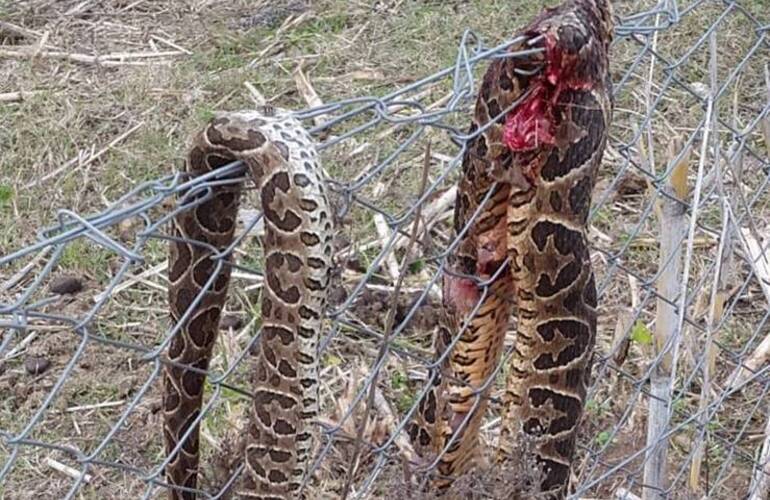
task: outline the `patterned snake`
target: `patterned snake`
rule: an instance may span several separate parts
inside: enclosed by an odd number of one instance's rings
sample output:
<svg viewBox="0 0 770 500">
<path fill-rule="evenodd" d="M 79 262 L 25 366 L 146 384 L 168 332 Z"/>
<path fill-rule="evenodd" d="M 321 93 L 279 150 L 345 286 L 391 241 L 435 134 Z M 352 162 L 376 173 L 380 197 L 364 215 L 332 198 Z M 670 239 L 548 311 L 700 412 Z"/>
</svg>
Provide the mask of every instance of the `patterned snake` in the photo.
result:
<svg viewBox="0 0 770 500">
<path fill-rule="evenodd" d="M 523 458 L 527 470 L 539 471 L 534 488 L 548 498 L 563 498 L 567 491 L 577 431 L 585 400 L 596 327 L 596 289 L 585 234 L 592 189 L 605 146 L 612 105 L 607 53 L 613 33 L 609 0 L 574 0 L 544 12 L 520 32 L 529 40 L 510 47 L 511 53 L 538 46 L 543 51 L 525 58 L 500 58 L 492 62 L 484 77 L 469 133 L 481 131 L 466 145 L 454 219 L 456 234 L 469 226 L 455 252 L 449 257 L 443 283 L 445 319 L 434 340 L 437 358 L 451 348 L 433 379 L 435 383 L 420 402 L 419 415 L 409 430 L 414 445 L 425 458 L 438 459 L 434 485 L 442 491 L 480 459 L 479 428 L 487 405 L 489 380 L 498 364 L 514 301 L 518 312 L 517 335 L 506 383 L 498 461 L 523 457 L 514 447 L 530 448 Z"/>
<path fill-rule="evenodd" d="M 314 441 L 308 425 L 318 412 L 317 346 L 331 269 L 332 219 L 313 143 L 297 121 L 284 111 L 268 108 L 258 111 L 219 114 L 195 137 L 186 159 L 186 171 L 194 178 L 241 159 L 259 189 L 266 230 L 264 240 L 264 282 L 261 308 L 262 332 L 258 340 L 253 376 L 253 391 L 245 453 L 245 474 L 238 497 L 269 499 L 297 498 L 297 491 L 308 472 Z M 172 458 L 166 469 L 170 499 L 195 499 L 199 455 L 197 418 L 200 414 L 205 377 L 229 283 L 230 272 L 228 247 L 232 245 L 241 188 L 238 182 L 214 182 L 209 191 L 188 196 L 183 201 L 187 206 L 174 217 L 169 269 L 169 297 L 172 321 L 181 328 L 170 343 L 164 375 L 165 392 L 163 402 L 166 451 Z M 177 453 L 173 452 L 187 432 L 191 432 Z"/>
</svg>

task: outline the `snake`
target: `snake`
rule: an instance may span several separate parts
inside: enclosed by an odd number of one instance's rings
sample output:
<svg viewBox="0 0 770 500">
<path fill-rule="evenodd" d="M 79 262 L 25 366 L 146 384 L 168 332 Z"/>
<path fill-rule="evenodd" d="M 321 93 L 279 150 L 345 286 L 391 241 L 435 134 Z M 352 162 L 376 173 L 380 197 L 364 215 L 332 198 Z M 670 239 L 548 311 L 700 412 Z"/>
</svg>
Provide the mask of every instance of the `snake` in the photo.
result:
<svg viewBox="0 0 770 500">
<path fill-rule="evenodd" d="M 497 463 L 518 459 L 522 471 L 535 471 L 534 478 L 523 478 L 521 486 L 537 493 L 537 498 L 564 498 L 567 494 L 578 429 L 585 403 L 596 333 L 597 293 L 587 240 L 587 222 L 593 188 L 606 144 L 613 105 L 608 53 L 613 33 L 612 11 L 608 0 L 572 0 L 544 11 L 518 32 L 521 40 L 507 49 L 511 53 L 529 50 L 529 55 L 494 59 L 483 76 L 463 156 L 454 214 L 454 231 L 460 242 L 447 258 L 443 276 L 443 316 L 434 336 L 435 367 L 428 390 L 419 402 L 417 416 L 407 429 L 415 449 L 434 468 L 431 482 L 437 491 L 447 491 L 454 481 L 485 459 L 478 431 L 489 402 L 490 380 L 501 360 L 506 332 L 514 308 L 518 319 L 502 401 L 500 438 L 495 453 Z"/>
<path fill-rule="evenodd" d="M 238 497 L 270 500 L 296 498 L 308 474 L 316 439 L 311 426 L 318 413 L 318 343 L 324 315 L 332 265 L 333 220 L 324 181 L 313 140 L 290 112 L 270 106 L 254 110 L 219 113 L 194 137 L 185 159 L 185 174 L 192 179 L 208 174 L 207 188 L 185 191 L 179 199 L 180 209 L 172 218 L 168 279 L 170 316 L 177 329 L 169 344 L 164 369 L 164 439 L 168 461 L 165 471 L 170 499 L 193 500 L 198 492 L 199 424 L 205 381 L 229 285 L 232 265 L 232 251 L 243 182 L 226 175 L 217 178 L 217 170 L 236 161 L 242 162 L 259 191 L 265 230 L 263 240 L 263 283 L 261 299 L 261 332 L 255 343 L 248 422 L 245 432 L 245 466 L 236 490 Z"/>
</svg>

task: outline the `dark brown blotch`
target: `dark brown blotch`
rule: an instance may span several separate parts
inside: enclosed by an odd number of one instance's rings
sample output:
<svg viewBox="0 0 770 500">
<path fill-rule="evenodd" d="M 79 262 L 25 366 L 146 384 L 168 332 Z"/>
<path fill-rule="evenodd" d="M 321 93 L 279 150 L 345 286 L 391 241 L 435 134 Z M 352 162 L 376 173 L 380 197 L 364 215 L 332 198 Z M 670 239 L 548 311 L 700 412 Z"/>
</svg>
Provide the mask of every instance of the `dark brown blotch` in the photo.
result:
<svg viewBox="0 0 770 500">
<path fill-rule="evenodd" d="M 300 240 L 306 245 L 310 246 L 314 246 L 320 243 L 320 238 L 314 233 L 304 231 L 300 233 Z"/>
<path fill-rule="evenodd" d="M 268 475 L 268 479 L 273 483 L 283 483 L 287 482 L 288 478 L 282 471 L 275 469 L 271 469 Z"/>
<path fill-rule="evenodd" d="M 321 291 L 326 288 L 324 283 L 312 278 L 307 277 L 302 281 L 307 289 L 315 291 Z"/>
<path fill-rule="evenodd" d="M 315 269 L 322 269 L 326 266 L 326 262 L 322 259 L 315 257 L 308 257 L 307 260 L 307 265 L 312 268 Z"/>
<path fill-rule="evenodd" d="M 280 279 L 276 273 L 266 273 L 266 280 L 271 291 L 285 303 L 290 304 L 295 304 L 299 302 L 300 298 L 300 292 L 297 286 L 291 284 L 288 288 L 284 289 Z M 266 269 L 279 269 L 283 267 L 285 263 L 294 262 L 289 260 L 289 256 L 294 259 L 301 265 L 301 261 L 296 257 L 290 254 L 272 253 L 266 258 Z"/>
<path fill-rule="evenodd" d="M 568 196 L 570 204 L 574 213 L 580 215 L 581 222 L 583 222 L 584 216 L 587 216 L 587 211 L 590 205 L 591 197 L 591 193 L 593 185 L 590 177 L 586 176 L 581 179 L 575 185 L 570 188 Z"/>
<path fill-rule="evenodd" d="M 583 293 L 583 299 L 585 303 L 589 306 L 594 308 L 597 307 L 598 302 L 597 297 L 597 292 L 595 283 L 595 279 L 593 274 L 591 274 L 584 288 Z"/>
<path fill-rule="evenodd" d="M 293 254 L 287 253 L 284 254 L 287 265 L 290 272 L 295 273 L 299 271 L 302 266 L 302 262 L 300 258 Z"/>
<path fill-rule="evenodd" d="M 163 399 L 163 407 L 166 412 L 171 411 L 176 409 L 180 403 L 181 399 L 179 394 L 176 388 L 170 382 L 166 381 L 165 383 L 166 389 Z"/>
<path fill-rule="evenodd" d="M 501 89 L 505 91 L 509 92 L 513 90 L 513 81 L 505 72 L 501 72 L 499 80 L 499 84 Z"/>
<path fill-rule="evenodd" d="M 188 155 L 187 170 L 190 172 L 202 172 L 207 169 L 206 158 L 205 152 L 199 147 L 194 147 L 189 151 Z"/>
<path fill-rule="evenodd" d="M 237 199 L 236 194 L 223 188 L 218 188 L 218 192 L 210 199 L 195 208 L 195 215 L 198 222 L 204 229 L 213 233 L 226 234 L 234 230 L 237 205 Z"/>
<path fill-rule="evenodd" d="M 194 265 L 192 274 L 194 283 L 199 287 L 203 287 L 211 276 L 215 266 L 215 263 L 210 258 L 206 257 L 200 260 Z"/>
<path fill-rule="evenodd" d="M 286 410 L 294 408 L 296 405 L 296 400 L 288 396 L 278 393 L 266 390 L 258 390 L 254 396 L 254 404 L 257 406 L 266 406 L 274 402 L 278 404 L 282 408 Z"/>
<path fill-rule="evenodd" d="M 286 377 L 295 378 L 297 374 L 296 370 L 294 369 L 292 365 L 285 360 L 281 359 L 278 364 L 278 370 L 281 374 Z"/>
<path fill-rule="evenodd" d="M 213 153 L 209 153 L 206 157 L 206 164 L 208 165 L 209 169 L 214 170 L 226 165 L 234 161 L 233 158 L 230 158 Z"/>
<path fill-rule="evenodd" d="M 171 265 L 169 273 L 169 279 L 172 283 L 176 282 L 189 267 L 191 263 L 192 254 L 189 246 L 185 243 L 175 241 L 170 244 L 171 250 Z"/>
<path fill-rule="evenodd" d="M 320 314 L 313 310 L 303 305 L 299 309 L 299 313 L 300 317 L 306 320 L 316 319 L 320 319 Z"/>
<path fill-rule="evenodd" d="M 220 309 L 217 307 L 210 307 L 204 311 L 196 314 L 190 322 L 187 330 L 190 338 L 197 348 L 207 348 L 213 341 L 217 332 Z"/>
<path fill-rule="evenodd" d="M 181 331 L 175 335 L 170 344 L 169 348 L 168 355 L 170 359 L 177 359 L 182 353 L 184 349 L 185 345 L 184 337 Z"/>
<path fill-rule="evenodd" d="M 486 156 L 488 149 L 485 136 L 482 134 L 475 139 L 475 153 L 478 157 L 483 158 Z"/>
<path fill-rule="evenodd" d="M 272 425 L 272 421 L 271 416 L 269 411 L 264 407 L 259 406 L 255 410 L 257 417 L 262 425 L 268 428 Z"/>
<path fill-rule="evenodd" d="M 560 212 L 562 208 L 562 202 L 561 195 L 556 191 L 552 191 L 549 198 L 549 202 L 553 211 Z"/>
<path fill-rule="evenodd" d="M 291 232 L 297 229 L 303 220 L 290 210 L 285 210 L 283 218 L 274 210 L 272 206 L 276 196 L 276 190 L 280 188 L 283 177 L 276 175 L 267 182 L 262 191 L 262 206 L 266 218 L 274 225 L 285 232 Z M 288 176 L 285 178 L 288 183 Z"/>
<path fill-rule="evenodd" d="M 559 98 L 559 105 L 563 113 L 566 109 L 571 115 L 571 120 L 578 129 L 586 131 L 579 141 L 568 146 L 568 153 L 563 155 L 556 149 L 552 151 L 541 171 L 542 178 L 547 181 L 552 181 L 568 174 L 575 169 L 582 168 L 602 144 L 606 126 L 603 113 L 596 98 L 589 91 L 579 90 L 565 90 Z"/>
<path fill-rule="evenodd" d="M 196 398 L 202 393 L 203 383 L 203 375 L 199 373 L 188 370 L 185 370 L 182 375 L 182 386 L 186 395 L 192 398 Z"/>
<path fill-rule="evenodd" d="M 538 461 L 541 465 L 541 469 L 546 474 L 541 484 L 541 488 L 544 492 L 562 487 L 568 482 L 569 476 L 569 468 L 567 465 L 548 459 L 538 459 Z"/>
<path fill-rule="evenodd" d="M 273 427 L 276 433 L 280 435 L 292 435 L 296 433 L 296 427 L 292 426 L 289 422 L 283 419 L 277 419 Z"/>
<path fill-rule="evenodd" d="M 299 205 L 302 210 L 306 212 L 314 212 L 318 207 L 318 203 L 311 199 L 304 198 L 299 201 Z"/>
<path fill-rule="evenodd" d="M 220 118 L 213 121 L 206 131 L 207 138 L 213 145 L 220 145 L 228 149 L 235 151 L 245 151 L 257 149 L 263 145 L 266 140 L 264 135 L 256 130 L 250 129 L 240 129 L 233 126 L 226 126 L 230 124 L 229 119 L 225 118 Z M 221 129 L 226 127 L 228 133 L 226 138 Z"/>
<path fill-rule="evenodd" d="M 422 446 L 427 446 L 430 444 L 431 440 L 429 435 L 425 429 L 420 428 L 419 431 L 419 441 Z"/>
<path fill-rule="evenodd" d="M 301 337 L 307 339 L 311 339 L 316 337 L 316 333 L 314 330 L 301 326 L 300 325 L 297 329 L 297 334 Z"/>
<path fill-rule="evenodd" d="M 273 184 L 277 188 L 284 192 L 288 192 L 290 185 L 290 181 L 288 173 L 284 172 L 278 172 L 271 178 L 269 182 Z"/>
<path fill-rule="evenodd" d="M 274 144 L 285 161 L 288 161 L 290 157 L 289 150 L 289 148 L 282 142 L 278 141 Z"/>
<path fill-rule="evenodd" d="M 495 120 L 499 122 L 500 121 L 505 119 L 505 117 L 501 115 L 501 109 L 498 103 L 497 99 L 493 99 L 488 100 L 487 104 L 489 115 L 490 120 Z"/>
<path fill-rule="evenodd" d="M 278 463 L 283 463 L 287 462 L 291 459 L 292 455 L 291 453 L 281 450 L 270 450 L 269 452 L 270 458 L 273 462 Z"/>
<path fill-rule="evenodd" d="M 582 330 L 572 337 L 573 342 L 569 344 L 554 357 L 552 353 L 545 353 L 538 356 L 533 365 L 539 370 L 546 370 L 558 367 L 566 366 L 571 362 L 579 358 L 585 354 L 591 337 L 586 325 L 579 323 L 578 324 Z"/>
<path fill-rule="evenodd" d="M 293 179 L 295 184 L 300 187 L 306 187 L 311 184 L 311 180 L 305 174 L 297 173 L 298 174 L 294 174 Z"/>
<path fill-rule="evenodd" d="M 275 339 L 279 339 L 282 344 L 286 346 L 290 345 L 294 340 L 294 335 L 292 331 L 284 327 L 278 326 L 264 326 L 262 335 L 265 337 L 265 341 L 271 341 Z"/>
<path fill-rule="evenodd" d="M 542 273 L 539 278 L 536 288 L 536 294 L 541 297 L 550 297 L 560 292 L 576 281 L 582 270 L 582 266 L 580 262 L 573 260 L 568 264 L 561 268 L 556 278 L 553 282 L 547 273 Z"/>
<path fill-rule="evenodd" d="M 271 347 L 268 342 L 264 342 L 261 346 L 262 353 L 263 357 L 268 363 L 270 365 L 274 367 L 277 363 L 275 352 Z M 263 377 L 262 380 L 266 380 Z"/>
</svg>

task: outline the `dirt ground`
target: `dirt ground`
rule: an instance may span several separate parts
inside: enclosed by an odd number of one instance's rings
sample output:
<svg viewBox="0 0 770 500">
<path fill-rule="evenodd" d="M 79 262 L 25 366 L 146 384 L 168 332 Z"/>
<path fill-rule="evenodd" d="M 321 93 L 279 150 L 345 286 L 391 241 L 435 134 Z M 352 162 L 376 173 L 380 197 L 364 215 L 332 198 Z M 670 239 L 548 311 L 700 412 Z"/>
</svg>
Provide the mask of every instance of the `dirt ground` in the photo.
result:
<svg viewBox="0 0 770 500">
<path fill-rule="evenodd" d="M 252 107 L 260 95 L 270 104 L 295 109 L 309 106 L 295 79 L 300 69 L 324 103 L 357 96 L 379 96 L 454 64 L 463 31 L 471 28 L 490 46 L 501 42 L 541 8 L 541 2 L 397 0 L 237 1 L 191 0 L 0 0 L 0 257 L 36 241 L 37 231 L 54 223 L 60 208 L 86 215 L 104 210 L 137 184 L 174 173 L 180 167 L 188 137 L 218 110 Z M 28 438 L 45 446 L 22 446 L 0 488 L 0 498 L 123 498 L 160 497 L 142 479 L 162 462 L 159 364 L 148 354 L 159 345 L 168 326 L 163 272 L 157 271 L 109 301 L 92 323 L 97 342 L 62 325 L 49 325 L 21 332 L 11 344 L 12 356 L 0 358 L 0 431 L 12 437 L 34 423 Z M 621 169 L 620 153 L 612 150 L 596 190 L 605 194 L 592 222 L 603 301 L 600 320 L 598 388 L 587 410 L 578 476 L 591 477 L 644 446 L 646 409 L 633 409 L 647 398 L 639 393 L 652 351 L 643 334 L 655 317 L 655 300 L 646 295 L 657 271 L 656 221 L 646 181 Z M 714 497 L 722 498 L 747 487 L 751 473 L 751 454 L 761 440 L 764 421 L 753 406 L 765 396 L 759 383 L 731 402 L 709 426 L 711 437 L 704 484 L 724 464 L 731 464 Z M 382 391 L 397 419 L 409 410 L 422 386 L 437 306 L 434 298 L 420 309 L 381 372 Z M 331 423 L 342 417 L 377 354 L 378 340 L 342 330 L 323 355 L 324 414 Z M 204 421 L 202 487 L 215 493 L 230 473 L 227 452 L 243 417 L 245 369 L 242 365 L 230 386 L 206 389 L 219 401 Z M 49 303 L 46 310 L 79 318 L 88 312 L 121 263 L 114 253 L 82 238 L 65 247 L 53 278 L 75 276 L 84 290 Z M 733 294 L 731 314 L 718 338 L 723 347 L 714 377 L 723 381 L 734 365 L 733 352 L 748 352 L 762 323 L 761 291 L 755 283 Z M 684 91 L 668 92 L 661 86 L 666 76 L 660 64 L 653 74 L 663 97 L 654 114 L 657 154 L 665 158 L 668 135 L 685 139 L 704 112 Z M 239 279 L 227 307 L 234 326 L 223 331 L 211 369 L 221 372 L 245 348 L 259 299 L 248 277 Z M 420 172 L 407 168 L 422 154 L 422 139 L 397 171 L 364 189 L 379 207 L 394 213 L 414 199 Z M 647 60 L 630 77 L 617 103 L 613 145 L 627 140 L 650 108 L 643 95 Z M 392 288 L 386 272 L 377 270 L 364 296 L 345 314 L 347 319 L 382 331 Z M 769 47 L 755 53 L 740 83 L 729 90 L 742 104 L 738 120 L 745 125 L 763 107 L 765 91 L 761 63 Z M 660 37 L 660 54 L 672 57 L 703 34 L 720 10 L 704 8 Z M 333 446 L 314 483 L 319 498 L 338 498 L 353 448 L 344 442 Z M 714 199 L 706 208 L 694 275 L 706 280 L 715 252 L 720 219 Z M 730 54 L 744 53 L 751 42 L 742 23 L 733 23 L 720 33 L 719 75 L 724 78 L 735 66 Z M 396 452 L 390 454 L 385 469 L 370 492 L 375 499 L 409 496 Z M 371 210 L 360 209 L 350 214 L 337 248 L 376 239 Z M 458 486 L 457 498 L 499 496 L 500 472 L 493 469 Z M 641 458 L 633 460 L 590 491 L 594 498 L 608 498 L 632 477 L 638 491 Z M 622 369 L 610 359 L 619 326 L 642 321 Z M 87 483 L 74 492 L 72 473 L 62 472 L 56 464 L 79 468 L 71 449 L 96 457 Z M 684 460 L 697 440 L 694 425 L 673 436 L 672 465 Z M 678 71 L 687 82 L 705 82 L 706 56 L 699 49 Z M 697 407 L 698 383 L 691 381 L 678 398 L 677 422 L 686 421 Z M 145 262 L 133 275 L 163 265 L 167 244 L 155 239 L 144 247 Z M 632 63 L 639 45 L 620 44 L 612 75 L 618 80 Z M 346 268 L 360 279 L 376 254 L 363 247 L 350 256 Z M 329 170 L 334 178 L 350 180 L 359 175 L 359 164 L 349 164 L 330 154 Z M 436 266 L 415 258 L 407 285 L 419 290 Z M 374 443 L 387 439 L 387 418 L 379 414 L 366 433 Z M 136 241 L 136 219 L 113 229 L 118 241 Z M 449 225 L 445 219 L 423 249 L 437 254 Z M 485 437 L 492 441 L 502 384 L 497 384 Z M 399 299 L 395 321 L 402 320 L 417 295 L 412 290 Z M 744 179 L 748 190 L 762 191 L 764 175 L 758 170 Z M 766 0 L 746 0 L 741 5 L 758 16 L 767 8 Z M 0 284 L 20 270 L 28 258 L 0 271 Z M 13 449 L 0 440 L 0 468 L 11 461 Z M 614 5 L 619 13 L 633 12 L 639 2 L 619 0 Z M 378 456 L 364 454 L 362 471 L 374 471 Z M 45 400 L 65 372 L 64 385 L 52 402 Z M 446 81 L 426 96 L 436 100 L 449 88 Z M 763 202 L 754 211 L 761 223 L 770 218 Z M 250 240 L 242 257 L 246 265 L 258 244 Z M 383 141 L 383 152 L 404 138 L 397 134 Z M 5 303 L 18 289 L 0 290 L 0 303 Z M 346 278 L 339 304 L 356 282 Z M 52 283 L 47 280 L 37 298 L 49 297 Z M 736 284 L 749 275 L 745 265 L 737 273 Z M 757 133 L 750 137 L 760 152 L 764 146 Z M 436 148 L 453 152 L 446 138 Z M 356 433 L 349 419 L 342 434 Z M 747 158 L 747 171 L 760 163 Z"/>
</svg>

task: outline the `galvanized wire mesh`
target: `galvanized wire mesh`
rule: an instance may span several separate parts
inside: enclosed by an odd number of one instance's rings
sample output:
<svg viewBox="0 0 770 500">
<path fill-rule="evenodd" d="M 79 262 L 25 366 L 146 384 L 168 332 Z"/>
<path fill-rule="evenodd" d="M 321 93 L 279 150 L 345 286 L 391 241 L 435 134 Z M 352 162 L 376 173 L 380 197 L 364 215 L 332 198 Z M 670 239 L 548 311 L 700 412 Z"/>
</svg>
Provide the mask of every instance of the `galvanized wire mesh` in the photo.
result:
<svg viewBox="0 0 770 500">
<path fill-rule="evenodd" d="M 595 192 L 589 234 L 599 293 L 599 328 L 593 377 L 574 470 L 575 497 L 608 498 L 622 493 L 673 498 L 704 495 L 719 499 L 762 494 L 770 456 L 766 415 L 770 407 L 766 338 L 770 293 L 770 263 L 766 260 L 770 119 L 768 28 L 739 3 L 665 0 L 648 10 L 622 12 L 612 53 L 615 108 L 611 139 Z M 385 95 L 348 99 L 298 113 L 318 139 L 339 219 L 336 255 L 338 270 L 322 346 L 322 395 L 321 442 L 309 487 L 322 496 L 340 496 L 349 482 L 352 496 L 388 497 L 412 474 L 423 478 L 433 464 L 405 464 L 405 428 L 427 388 L 435 365 L 429 339 L 436 320 L 445 257 L 457 243 L 449 229 L 454 182 L 467 139 L 467 126 L 481 73 L 491 58 L 518 56 L 504 51 L 514 40 L 490 48 L 475 34 L 467 31 L 458 47 L 456 65 Z M 165 313 L 167 223 L 183 206 L 174 203 L 181 192 L 205 193 L 218 183 L 247 182 L 242 166 L 234 164 L 194 180 L 175 174 L 141 184 L 100 213 L 85 216 L 61 209 L 56 224 L 38 231 L 38 242 L 0 258 L 0 318 L 2 370 L 19 370 L 27 346 L 45 337 L 61 355 L 46 374 L 47 390 L 12 421 L 0 426 L 0 485 L 12 475 L 26 473 L 22 463 L 46 458 L 71 467 L 68 499 L 108 481 L 125 483 L 127 496 L 155 497 L 164 490 L 159 401 L 161 367 L 173 332 Z M 235 253 L 229 316 L 247 319 L 223 328 L 208 376 L 201 421 L 204 439 L 202 498 L 220 498 L 241 472 L 234 443 L 248 398 L 249 349 L 259 334 L 258 294 L 261 286 L 258 212 L 245 210 L 237 241 L 220 259 Z M 88 364 L 115 357 L 120 352 L 115 378 L 131 373 L 137 384 L 118 394 L 99 395 L 95 404 L 74 407 L 61 396 L 75 383 L 88 392 Z M 73 252 L 95 252 L 103 264 L 86 290 L 67 297 L 50 291 L 52 283 L 66 274 Z M 481 434 L 492 448 L 499 428 L 499 401 L 508 355 L 491 378 L 491 405 Z M 657 455 L 668 465 L 662 486 L 644 484 L 644 469 Z M 681 226 L 672 246 L 683 249 L 661 259 L 660 244 L 678 210 Z M 665 415 L 662 429 L 646 431 L 650 410 Z M 427 142 L 431 151 L 426 190 L 419 190 Z M 687 171 L 689 188 L 682 201 L 675 180 Z M 96 420 L 82 428 L 71 414 L 83 410 Z M 18 405 L 26 394 L 9 390 L 4 405 Z M 405 253 L 415 222 L 418 229 L 414 252 Z M 138 428 L 155 427 L 146 440 L 134 439 Z M 666 278 L 677 285 L 676 294 L 660 290 Z M 355 438 L 364 415 L 369 419 L 360 439 Z M 514 322 L 506 344 L 509 353 L 515 338 Z"/>
</svg>

